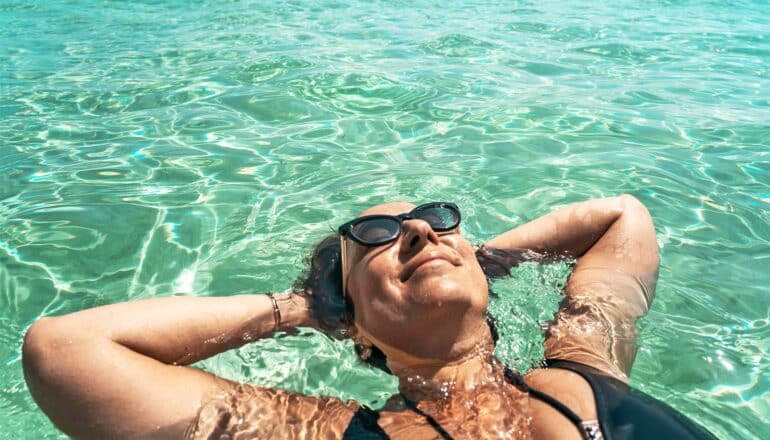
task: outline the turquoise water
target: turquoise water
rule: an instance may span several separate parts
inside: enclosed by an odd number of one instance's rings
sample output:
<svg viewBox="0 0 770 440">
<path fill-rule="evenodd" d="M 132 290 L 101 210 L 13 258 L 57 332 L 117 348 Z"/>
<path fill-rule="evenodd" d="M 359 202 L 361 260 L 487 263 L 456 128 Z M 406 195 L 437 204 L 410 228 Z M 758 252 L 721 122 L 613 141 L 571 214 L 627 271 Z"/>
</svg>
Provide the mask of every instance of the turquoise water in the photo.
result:
<svg viewBox="0 0 770 440">
<path fill-rule="evenodd" d="M 307 251 L 320 237 L 367 206 L 388 200 L 453 200 L 464 210 L 464 233 L 478 242 L 567 203 L 627 192 L 645 202 L 655 219 L 662 260 L 657 300 L 641 324 L 640 348 L 631 379 L 635 386 L 666 401 L 725 438 L 767 438 L 770 434 L 770 329 L 770 15 L 767 1 L 621 1 L 605 7 L 586 1 L 495 2 L 455 1 L 436 8 L 431 2 L 71 1 L 0 1 L 0 438 L 61 438 L 30 399 L 21 373 L 20 346 L 25 329 L 37 318 L 112 302 L 167 294 L 220 295 L 288 289 L 301 271 Z M 377 405 L 395 388 L 392 379 L 358 366 L 349 346 L 311 334 L 267 340 L 204 362 L 202 366 L 227 377 L 316 394 L 354 398 Z M 525 369 L 541 357 L 541 323 L 552 317 L 567 267 L 524 266 L 495 287 L 502 297 L 493 304 L 507 338 L 497 353 L 509 363 Z"/>
</svg>

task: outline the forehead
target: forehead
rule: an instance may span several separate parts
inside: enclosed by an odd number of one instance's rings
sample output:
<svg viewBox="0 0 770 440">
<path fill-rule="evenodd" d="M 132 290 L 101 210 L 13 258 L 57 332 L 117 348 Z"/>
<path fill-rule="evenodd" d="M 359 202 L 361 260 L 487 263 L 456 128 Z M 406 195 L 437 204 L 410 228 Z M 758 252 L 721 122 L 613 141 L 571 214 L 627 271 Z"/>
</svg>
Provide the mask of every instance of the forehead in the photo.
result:
<svg viewBox="0 0 770 440">
<path fill-rule="evenodd" d="M 363 211 L 358 216 L 373 215 L 377 214 L 396 215 L 406 213 L 412 210 L 416 205 L 410 203 L 402 202 L 393 202 L 389 203 L 386 203 L 374 206 Z"/>
</svg>

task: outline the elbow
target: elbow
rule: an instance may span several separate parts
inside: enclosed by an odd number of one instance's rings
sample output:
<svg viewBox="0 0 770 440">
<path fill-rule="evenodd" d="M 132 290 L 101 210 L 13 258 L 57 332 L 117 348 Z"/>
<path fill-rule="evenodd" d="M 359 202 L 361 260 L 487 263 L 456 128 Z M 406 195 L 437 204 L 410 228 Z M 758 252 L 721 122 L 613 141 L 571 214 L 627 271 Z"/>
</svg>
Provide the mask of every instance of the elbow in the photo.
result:
<svg viewBox="0 0 770 440">
<path fill-rule="evenodd" d="M 73 348 L 79 345 L 78 338 L 67 333 L 67 323 L 60 318 L 44 317 L 35 322 L 26 332 L 22 347 L 22 363 L 24 376 L 29 392 L 37 404 L 53 423 L 58 428 L 70 436 L 77 437 L 77 418 L 72 416 L 73 408 L 78 408 L 78 403 L 73 402 L 73 389 L 77 389 L 77 380 L 72 379 L 84 375 L 79 369 L 87 365 L 73 353 Z"/>
<path fill-rule="evenodd" d="M 647 224 L 650 228 L 654 228 L 651 215 L 645 205 L 638 199 L 634 196 L 629 194 L 623 194 L 618 197 L 623 214 L 626 218 L 632 217 L 637 221 Z"/>
<path fill-rule="evenodd" d="M 51 322 L 54 318 L 48 318 L 44 317 L 35 322 L 27 331 L 24 338 L 22 349 L 22 361 L 25 366 L 30 365 L 35 365 L 41 362 L 48 352 L 46 348 L 52 344 L 54 338 Z"/>
<path fill-rule="evenodd" d="M 647 213 L 647 209 L 646 208 L 639 199 L 634 196 L 630 194 L 621 194 L 618 198 L 624 210 L 641 210 Z"/>
<path fill-rule="evenodd" d="M 76 343 L 77 338 L 67 333 L 62 327 L 60 318 L 44 317 L 35 322 L 27 331 L 22 346 L 22 363 L 24 375 L 30 392 L 38 403 L 54 384 L 59 383 L 63 377 L 70 373 L 67 368 L 71 365 L 68 361 L 74 351 L 73 347 Z"/>
<path fill-rule="evenodd" d="M 65 429 L 69 426 L 67 418 L 63 416 L 71 404 L 68 397 L 71 393 L 75 378 L 83 374 L 78 370 L 85 365 L 76 353 L 82 350 L 76 349 L 80 344 L 79 337 L 68 334 L 66 322 L 59 318 L 44 317 L 35 322 L 27 331 L 22 346 L 22 364 L 24 377 L 30 394 L 42 410 L 58 428 L 72 434 L 69 430 Z"/>
<path fill-rule="evenodd" d="M 639 252 L 642 256 L 641 260 L 646 264 L 642 265 L 649 270 L 657 272 L 660 261 L 656 235 L 654 223 L 650 213 L 644 204 L 635 197 L 628 194 L 624 194 L 619 197 L 623 211 L 622 217 L 625 228 L 629 231 L 628 235 L 633 237 L 636 242 L 639 243 Z"/>
<path fill-rule="evenodd" d="M 37 392 L 45 374 L 46 368 L 56 356 L 55 353 L 58 344 L 53 322 L 57 318 L 42 318 L 31 325 L 25 335 L 22 347 L 22 362 L 24 373 L 28 386 L 34 397 L 37 397 Z"/>
<path fill-rule="evenodd" d="M 22 347 L 22 364 L 24 377 L 29 391 L 33 398 L 43 410 L 45 406 L 46 383 L 50 381 L 51 369 L 45 367 L 50 365 L 52 354 L 50 348 L 52 344 L 52 334 L 50 322 L 53 318 L 41 318 L 32 325 L 27 331 L 25 335 Z"/>
</svg>

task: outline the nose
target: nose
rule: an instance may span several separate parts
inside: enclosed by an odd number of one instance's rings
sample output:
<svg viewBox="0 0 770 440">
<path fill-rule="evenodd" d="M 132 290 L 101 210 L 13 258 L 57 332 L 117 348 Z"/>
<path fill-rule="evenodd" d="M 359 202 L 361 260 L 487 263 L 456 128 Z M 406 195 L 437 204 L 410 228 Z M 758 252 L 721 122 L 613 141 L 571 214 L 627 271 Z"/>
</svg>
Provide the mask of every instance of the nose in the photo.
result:
<svg viewBox="0 0 770 440">
<path fill-rule="evenodd" d="M 410 220 L 405 220 L 402 224 L 402 234 L 401 253 L 416 253 L 429 243 L 435 244 L 439 244 L 439 237 L 437 234 L 425 220 L 414 219 Z"/>
</svg>

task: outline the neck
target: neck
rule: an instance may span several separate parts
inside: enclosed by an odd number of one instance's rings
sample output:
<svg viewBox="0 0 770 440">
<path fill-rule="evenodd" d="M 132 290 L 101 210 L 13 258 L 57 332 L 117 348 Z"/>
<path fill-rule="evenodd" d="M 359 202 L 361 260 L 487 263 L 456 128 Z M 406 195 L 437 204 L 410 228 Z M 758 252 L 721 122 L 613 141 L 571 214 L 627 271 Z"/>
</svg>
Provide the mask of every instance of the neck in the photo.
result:
<svg viewBox="0 0 770 440">
<path fill-rule="evenodd" d="M 407 398 L 414 401 L 433 400 L 439 400 L 447 398 L 452 393 L 458 391 L 466 391 L 471 392 L 480 385 L 494 381 L 496 369 L 491 344 L 481 344 L 461 358 L 450 362 L 423 362 L 410 365 L 402 365 L 395 363 L 389 363 L 390 369 L 399 379 L 399 390 Z"/>
</svg>

